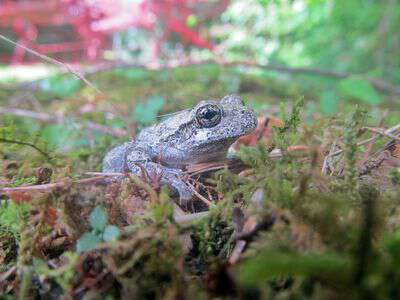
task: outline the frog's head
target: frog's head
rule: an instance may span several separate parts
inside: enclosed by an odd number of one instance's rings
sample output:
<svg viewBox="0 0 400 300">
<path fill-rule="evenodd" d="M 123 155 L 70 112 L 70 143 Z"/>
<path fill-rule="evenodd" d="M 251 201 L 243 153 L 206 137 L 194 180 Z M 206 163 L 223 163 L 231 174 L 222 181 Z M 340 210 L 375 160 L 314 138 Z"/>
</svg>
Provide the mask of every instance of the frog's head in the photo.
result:
<svg viewBox="0 0 400 300">
<path fill-rule="evenodd" d="M 213 100 L 206 100 L 199 102 L 192 110 L 175 117 L 181 121 L 178 137 L 174 135 L 173 145 L 171 145 L 169 153 L 164 153 L 168 164 L 179 158 L 179 164 L 206 162 L 212 161 L 224 157 L 229 148 L 239 137 L 250 133 L 257 127 L 257 119 L 255 114 L 252 110 L 245 106 L 241 98 L 236 95 L 227 95 L 219 101 Z"/>
<path fill-rule="evenodd" d="M 217 143 L 227 141 L 233 143 L 236 139 L 253 131 L 257 125 L 257 120 L 254 111 L 245 106 L 241 98 L 237 95 L 227 95 L 219 101 L 208 100 L 202 101 L 192 110 L 191 114 L 195 124 L 198 129 L 194 139 L 205 144 L 212 143 Z"/>
</svg>

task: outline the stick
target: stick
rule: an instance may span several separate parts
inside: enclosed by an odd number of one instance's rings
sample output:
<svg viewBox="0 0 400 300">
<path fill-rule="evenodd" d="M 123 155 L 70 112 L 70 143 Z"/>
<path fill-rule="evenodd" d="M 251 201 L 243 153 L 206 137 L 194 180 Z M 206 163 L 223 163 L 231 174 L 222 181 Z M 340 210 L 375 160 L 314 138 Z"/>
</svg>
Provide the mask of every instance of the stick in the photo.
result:
<svg viewBox="0 0 400 300">
<path fill-rule="evenodd" d="M 23 49 L 29 53 L 40 58 L 45 61 L 51 64 L 57 65 L 76 76 L 77 78 L 81 80 L 87 85 L 97 92 L 99 94 L 103 94 L 100 90 L 89 81 L 82 75 L 70 66 L 62 62 L 48 56 L 38 53 L 38 52 L 31 49 L 8 38 L 1 34 L 0 35 L 0 39 L 1 39 L 10 43 L 14 45 L 15 47 L 19 47 Z"/>
<path fill-rule="evenodd" d="M 25 186 L 15 187 L 9 187 L 1 188 L 0 190 L 0 194 L 9 192 L 18 191 L 24 192 L 35 191 L 44 191 L 51 190 L 58 187 L 62 187 L 69 183 L 74 184 L 84 184 L 93 183 L 100 180 L 105 179 L 105 176 L 97 176 L 97 177 L 81 179 L 81 180 L 72 181 L 69 179 L 66 181 L 57 182 L 53 183 L 38 185 Z"/>
<path fill-rule="evenodd" d="M 395 135 L 390 133 L 391 132 L 382 131 L 381 129 L 368 127 L 363 127 L 363 130 L 367 130 L 382 136 L 385 136 L 389 138 L 400 142 L 400 138 L 399 137 Z"/>
<path fill-rule="evenodd" d="M 0 107 L 0 114 L 11 115 L 22 117 L 26 117 L 34 119 L 45 122 L 56 124 L 60 124 L 65 123 L 67 119 L 65 117 L 53 116 L 49 114 L 45 113 L 32 111 L 21 109 L 16 108 Z M 127 132 L 125 130 L 116 128 L 112 128 L 104 125 L 89 121 L 87 121 L 82 125 L 87 127 L 90 130 L 97 131 L 114 136 L 118 137 L 122 137 L 127 136 Z"/>
<path fill-rule="evenodd" d="M 207 199 L 198 192 L 194 187 L 194 186 L 189 183 L 187 183 L 190 188 L 195 195 L 209 207 L 214 206 L 214 203 L 211 201 Z"/>
<path fill-rule="evenodd" d="M 51 156 L 43 150 L 38 147 L 35 145 L 31 143 L 27 142 L 19 141 L 15 140 L 11 140 L 3 138 L 0 138 L 0 143 L 4 143 L 15 144 L 21 145 L 28 146 L 34 149 L 44 156 L 48 159 L 51 160 Z"/>
<path fill-rule="evenodd" d="M 375 140 L 379 138 L 379 136 L 375 136 L 365 140 L 358 143 L 357 142 L 357 146 L 361 146 Z M 390 134 L 400 129 L 400 124 L 397 125 L 388 129 L 384 131 L 384 133 L 389 134 Z M 336 151 L 329 155 L 329 157 L 335 156 L 340 154 L 344 152 L 344 149 L 343 149 Z"/>
</svg>

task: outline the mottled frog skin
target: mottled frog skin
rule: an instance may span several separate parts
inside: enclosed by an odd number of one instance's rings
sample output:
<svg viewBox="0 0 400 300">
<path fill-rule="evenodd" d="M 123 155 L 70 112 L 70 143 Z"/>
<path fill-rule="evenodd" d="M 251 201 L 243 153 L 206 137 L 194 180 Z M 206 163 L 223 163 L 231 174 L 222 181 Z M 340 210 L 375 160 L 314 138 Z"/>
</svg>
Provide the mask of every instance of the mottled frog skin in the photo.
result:
<svg viewBox="0 0 400 300">
<path fill-rule="evenodd" d="M 179 194 L 181 202 L 193 199 L 193 193 L 182 178 L 183 173 L 182 169 L 189 164 L 217 161 L 226 157 L 230 145 L 240 137 L 253 131 L 257 125 L 257 120 L 253 111 L 245 106 L 238 95 L 227 95 L 219 101 L 213 100 L 205 100 L 200 102 L 192 109 L 180 111 L 158 124 L 143 129 L 135 139 L 111 150 L 105 157 L 103 161 L 103 172 L 111 173 L 116 172 L 131 172 L 138 175 L 144 170 L 151 176 L 157 175 L 160 179 L 161 183 L 166 184 L 175 189 Z"/>
</svg>

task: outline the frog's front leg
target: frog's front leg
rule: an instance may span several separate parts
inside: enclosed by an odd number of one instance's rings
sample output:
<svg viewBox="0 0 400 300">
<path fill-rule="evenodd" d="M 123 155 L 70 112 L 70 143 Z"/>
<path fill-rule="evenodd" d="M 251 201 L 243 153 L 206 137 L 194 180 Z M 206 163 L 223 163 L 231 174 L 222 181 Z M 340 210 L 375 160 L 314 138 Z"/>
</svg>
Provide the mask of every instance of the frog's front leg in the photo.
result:
<svg viewBox="0 0 400 300">
<path fill-rule="evenodd" d="M 161 183 L 169 186 L 176 190 L 179 194 L 180 201 L 183 203 L 188 203 L 193 197 L 193 193 L 192 191 L 182 178 L 183 174 L 183 170 L 172 168 L 166 167 L 158 163 L 152 161 L 148 154 L 144 151 L 140 149 L 135 149 L 128 152 L 126 156 L 126 168 L 131 172 L 138 175 L 142 175 L 143 169 L 148 176 L 155 178 L 159 178 Z"/>
</svg>

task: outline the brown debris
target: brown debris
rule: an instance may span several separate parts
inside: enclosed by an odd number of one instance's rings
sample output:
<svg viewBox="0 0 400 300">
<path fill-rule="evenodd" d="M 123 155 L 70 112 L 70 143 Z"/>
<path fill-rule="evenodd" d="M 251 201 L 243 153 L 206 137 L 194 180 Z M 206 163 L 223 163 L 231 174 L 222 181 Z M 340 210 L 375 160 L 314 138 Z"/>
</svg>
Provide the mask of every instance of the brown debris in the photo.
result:
<svg viewBox="0 0 400 300">
<path fill-rule="evenodd" d="M 55 229 L 50 232 L 50 234 L 41 238 L 37 243 L 37 247 L 44 257 L 50 258 L 57 257 L 67 250 L 71 248 L 75 243 L 75 239 L 69 235 L 67 233 L 64 229 Z"/>
<path fill-rule="evenodd" d="M 388 150 L 390 152 L 391 156 L 395 158 L 400 159 L 400 142 L 398 141 L 394 141 L 394 140 L 392 141 L 386 145 L 385 150 Z"/>
<path fill-rule="evenodd" d="M 91 251 L 86 253 L 82 254 L 78 261 L 77 266 L 77 272 L 78 272 L 73 289 L 73 294 L 77 296 L 82 296 L 86 291 L 94 289 L 97 293 L 101 294 L 101 292 L 109 289 L 114 283 L 114 278 L 110 272 L 107 268 L 103 261 L 103 254 L 99 251 Z"/>
<path fill-rule="evenodd" d="M 2 173 L 5 178 L 10 179 L 15 175 L 17 171 L 20 166 L 19 162 L 15 161 L 9 161 L 5 160 L 3 163 L 3 168 Z"/>
<path fill-rule="evenodd" d="M 53 174 L 53 170 L 51 168 L 45 167 L 41 167 L 36 169 L 36 174 L 37 180 L 36 184 L 45 184 L 50 183 L 52 174 Z"/>
<path fill-rule="evenodd" d="M 273 134 L 273 127 L 281 128 L 285 125 L 283 121 L 275 117 L 270 116 L 268 117 L 258 117 L 258 123 L 257 127 L 253 133 L 239 138 L 232 146 L 234 150 L 239 150 L 241 145 L 253 147 L 256 146 L 257 142 L 261 140 L 266 144 L 264 145 L 269 145 Z"/>
</svg>

